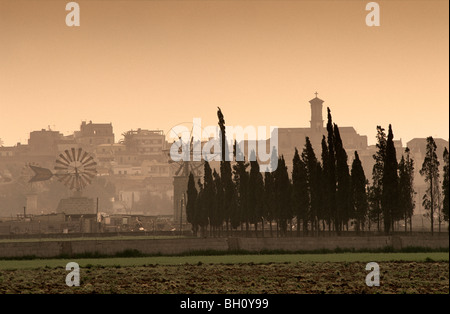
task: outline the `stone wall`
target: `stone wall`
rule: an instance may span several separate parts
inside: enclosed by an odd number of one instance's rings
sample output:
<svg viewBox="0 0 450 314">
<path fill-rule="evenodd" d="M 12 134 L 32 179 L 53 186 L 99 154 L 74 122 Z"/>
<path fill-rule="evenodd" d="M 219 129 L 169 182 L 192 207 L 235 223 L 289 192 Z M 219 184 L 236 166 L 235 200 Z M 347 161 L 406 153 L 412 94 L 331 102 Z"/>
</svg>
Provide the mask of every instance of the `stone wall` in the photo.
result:
<svg viewBox="0 0 450 314">
<path fill-rule="evenodd" d="M 432 237 L 394 236 L 380 236 L 378 237 L 336 237 L 316 238 L 310 237 L 288 238 L 184 238 L 162 239 L 140 239 L 118 240 L 112 239 L 80 240 L 69 240 L 61 241 L 55 240 L 35 241 L 16 241 L 0 242 L 0 257 L 20 257 L 24 256 L 53 257 L 61 255 L 73 255 L 87 253 L 95 253 L 111 255 L 128 250 L 136 250 L 145 254 L 179 254 L 191 251 L 212 250 L 222 251 L 231 250 L 262 251 L 266 250 L 305 251 L 324 249 L 333 250 L 337 248 L 346 249 L 379 249 L 389 246 L 399 249 L 414 246 L 434 248 L 449 248 L 449 238 L 436 236 Z"/>
</svg>

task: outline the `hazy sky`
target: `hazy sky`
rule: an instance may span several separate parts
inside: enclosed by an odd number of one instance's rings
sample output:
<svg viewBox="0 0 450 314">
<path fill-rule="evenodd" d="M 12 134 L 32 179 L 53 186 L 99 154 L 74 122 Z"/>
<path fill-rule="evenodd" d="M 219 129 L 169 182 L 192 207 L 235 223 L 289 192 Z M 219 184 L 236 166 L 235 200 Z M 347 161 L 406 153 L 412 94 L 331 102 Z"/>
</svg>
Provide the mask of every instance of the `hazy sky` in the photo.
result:
<svg viewBox="0 0 450 314">
<path fill-rule="evenodd" d="M 405 143 L 415 137 L 433 136 L 448 139 L 449 117 L 449 1 L 378 1 L 381 11 L 381 27 L 368 27 L 365 23 L 367 0 L 340 1 L 144 1 L 79 1 L 81 27 L 67 27 L 65 6 L 68 1 L 0 0 L 0 137 L 6 145 L 14 145 L 18 142 L 26 143 L 31 131 L 50 127 L 66 135 L 78 130 L 82 120 L 104 123 L 112 122 L 117 141 L 125 131 L 139 128 L 167 130 L 178 123 L 190 121 L 195 117 L 202 118 L 203 126 L 217 124 L 217 105 L 222 108 L 227 125 L 297 127 L 308 127 L 310 118 L 309 101 L 316 91 L 324 102 L 324 119 L 327 105 L 331 108 L 334 121 L 341 126 L 354 126 L 359 134 L 367 135 L 371 145 L 375 142 L 376 126 L 392 123 L 395 137 Z"/>
</svg>

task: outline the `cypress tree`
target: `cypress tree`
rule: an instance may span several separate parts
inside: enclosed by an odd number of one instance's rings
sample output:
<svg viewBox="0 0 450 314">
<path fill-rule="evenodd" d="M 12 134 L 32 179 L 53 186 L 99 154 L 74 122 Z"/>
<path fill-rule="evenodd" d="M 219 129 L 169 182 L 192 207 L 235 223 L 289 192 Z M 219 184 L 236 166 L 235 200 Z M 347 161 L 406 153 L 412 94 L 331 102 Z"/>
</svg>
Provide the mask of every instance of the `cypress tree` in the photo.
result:
<svg viewBox="0 0 450 314">
<path fill-rule="evenodd" d="M 270 232 L 270 236 L 273 237 L 272 223 L 276 216 L 276 206 L 275 191 L 274 172 L 265 172 L 264 177 L 264 197 L 263 195 L 264 202 L 263 211 L 264 209 L 263 215 L 264 219 L 269 223 Z"/>
<path fill-rule="evenodd" d="M 358 154 L 355 150 L 355 157 L 352 163 L 351 174 L 351 191 L 353 196 L 352 198 L 353 202 L 352 206 L 353 212 L 353 216 L 355 219 L 355 223 L 356 231 L 358 232 L 363 228 L 368 209 L 368 204 L 366 190 L 367 179 L 366 179 L 362 165 Z"/>
<path fill-rule="evenodd" d="M 257 236 L 257 224 L 263 221 L 263 202 L 264 184 L 258 161 L 256 159 L 256 153 L 252 150 L 250 157 L 250 169 L 248 187 L 248 202 L 249 222 L 254 225 L 255 229 L 255 233 Z"/>
<path fill-rule="evenodd" d="M 423 205 L 428 211 L 427 215 L 430 217 L 431 227 L 431 232 L 433 236 L 434 230 L 434 215 L 439 206 L 439 193 L 440 195 L 439 186 L 439 162 L 436 153 L 436 144 L 432 136 L 427 138 L 426 154 L 422 166 L 419 172 L 424 178 L 428 186 L 425 194 L 423 197 Z"/>
<path fill-rule="evenodd" d="M 318 162 L 314 151 L 309 138 L 310 137 L 306 137 L 306 141 L 305 146 L 302 153 L 302 158 L 304 163 L 306 167 L 306 177 L 307 181 L 310 204 L 309 213 L 309 217 L 313 231 L 318 231 L 318 221 L 320 201 L 319 187 L 319 183 Z"/>
<path fill-rule="evenodd" d="M 214 208 L 216 196 L 215 195 L 215 190 L 214 183 L 212 175 L 212 170 L 210 166 L 208 161 L 205 161 L 204 166 L 204 173 L 202 203 L 202 211 L 199 217 L 199 223 L 201 230 L 202 235 L 206 237 L 206 228 L 209 223 L 211 219 L 214 220 L 214 216 L 215 210 Z"/>
<path fill-rule="evenodd" d="M 414 182 L 414 162 L 410 155 L 410 151 L 408 147 L 405 150 L 406 159 L 403 154 L 398 167 L 399 169 L 399 206 L 400 210 L 403 214 L 405 223 L 405 232 L 407 231 L 408 219 L 410 224 L 410 229 L 412 229 L 412 223 L 411 219 L 415 208 L 414 195 L 415 194 L 413 180 Z"/>
<path fill-rule="evenodd" d="M 322 152 L 321 156 L 322 162 L 322 174 L 321 178 L 322 184 L 322 188 L 323 194 L 322 192 L 323 219 L 327 222 L 329 230 L 331 233 L 332 214 L 331 209 L 333 205 L 331 203 L 331 193 L 330 189 L 332 189 L 332 185 L 330 184 L 329 161 L 329 153 L 327 144 L 325 136 L 323 136 L 321 144 L 322 148 Z"/>
<path fill-rule="evenodd" d="M 234 227 L 239 220 L 238 225 L 245 222 L 246 228 L 247 233 L 249 229 L 249 221 L 250 217 L 248 209 L 248 181 L 249 175 L 247 171 L 249 164 L 245 162 L 245 158 L 239 148 L 236 141 L 234 147 L 236 159 L 236 163 L 233 167 L 234 181 L 236 188 L 236 206 L 237 206 L 234 219 Z"/>
<path fill-rule="evenodd" d="M 348 158 L 343 145 L 338 126 L 334 123 L 335 150 L 336 156 L 336 167 L 337 189 L 336 197 L 338 220 L 337 218 L 338 226 L 337 230 L 339 234 L 340 230 L 341 231 L 344 224 L 347 225 L 349 219 L 351 215 L 351 205 L 350 182 L 350 176 L 348 164 Z"/>
<path fill-rule="evenodd" d="M 444 166 L 443 173 L 444 171 L 443 178 L 443 183 L 442 187 L 443 193 L 443 210 L 444 220 L 448 222 L 449 220 L 449 153 L 446 147 L 443 154 Z"/>
<path fill-rule="evenodd" d="M 204 201 L 204 194 L 203 183 L 202 185 L 200 178 L 197 183 L 199 189 L 195 204 L 194 217 L 193 217 L 195 225 L 192 227 L 195 227 L 194 234 L 197 235 L 199 228 L 202 237 L 205 236 L 204 232 L 204 228 L 207 224 L 207 218 L 205 222 L 204 208 L 205 210 Z"/>
<path fill-rule="evenodd" d="M 231 212 L 233 209 L 232 201 L 235 197 L 235 188 L 232 177 L 232 172 L 231 161 L 226 158 L 228 155 L 228 147 L 226 137 L 226 133 L 225 120 L 220 108 L 218 108 L 217 117 L 218 115 L 218 124 L 220 128 L 221 146 L 220 176 L 221 180 L 221 184 L 223 191 L 223 204 L 220 208 L 221 212 L 222 210 L 221 216 L 225 222 L 227 233 L 229 230 L 229 223 L 231 216 Z"/>
<path fill-rule="evenodd" d="M 383 185 L 382 180 L 383 178 L 384 164 L 386 153 L 386 146 L 387 140 L 385 132 L 385 129 L 380 126 L 377 126 L 377 141 L 376 146 L 377 150 L 375 154 L 372 156 L 375 162 L 372 171 L 372 184 L 369 190 L 369 219 L 377 222 L 377 229 L 379 232 L 381 228 L 382 214 L 382 209 L 381 205 Z"/>
<path fill-rule="evenodd" d="M 211 225 L 214 229 L 214 232 L 218 231 L 220 234 L 220 230 L 223 224 L 224 218 L 224 191 L 221 178 L 219 174 L 217 173 L 215 169 L 214 169 L 213 173 L 214 189 L 215 195 L 214 210 L 215 210 L 211 220 Z"/>
<path fill-rule="evenodd" d="M 297 236 L 301 235 L 300 234 L 300 222 L 303 222 L 303 231 L 306 236 L 308 231 L 309 211 L 309 206 L 310 206 L 308 189 L 306 167 L 298 152 L 297 148 L 295 148 L 295 152 L 293 160 L 292 179 L 292 203 L 293 213 L 296 217 L 297 223 Z"/>
<path fill-rule="evenodd" d="M 338 232 L 339 218 L 337 210 L 336 193 L 337 189 L 336 172 L 336 167 L 335 144 L 335 138 L 331 112 L 330 108 L 327 108 L 327 137 L 328 151 L 327 174 L 326 172 L 327 177 L 326 180 L 328 196 L 327 195 L 330 216 L 334 223 L 334 227 Z"/>
<path fill-rule="evenodd" d="M 291 186 L 287 169 L 283 155 L 278 159 L 278 166 L 275 172 L 275 188 L 276 194 L 275 194 L 277 209 L 276 213 L 279 227 L 282 236 L 287 236 L 287 225 L 288 221 L 292 219 L 291 197 Z"/>
<path fill-rule="evenodd" d="M 394 221 L 398 214 L 399 197 L 398 180 L 398 164 L 396 156 L 396 151 L 393 140 L 394 137 L 391 125 L 389 125 L 388 135 L 386 145 L 386 153 L 384 163 L 382 183 L 382 202 L 381 202 L 384 221 L 384 230 L 386 234 L 389 234 L 393 228 Z"/>
</svg>

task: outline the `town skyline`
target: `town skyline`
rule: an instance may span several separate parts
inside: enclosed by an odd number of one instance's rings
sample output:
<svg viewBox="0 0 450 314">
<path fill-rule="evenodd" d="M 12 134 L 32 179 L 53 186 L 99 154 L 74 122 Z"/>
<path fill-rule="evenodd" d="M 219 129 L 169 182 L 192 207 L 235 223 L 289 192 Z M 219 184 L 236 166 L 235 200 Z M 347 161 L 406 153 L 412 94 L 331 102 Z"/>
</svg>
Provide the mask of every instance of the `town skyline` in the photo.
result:
<svg viewBox="0 0 450 314">
<path fill-rule="evenodd" d="M 183 3 L 179 2 L 139 1 L 127 3 L 78 1 L 81 8 L 81 27 L 71 29 L 65 25 L 65 1 L 0 1 L 0 37 L 5 48 L 0 50 L 0 137 L 6 146 L 25 144 L 30 131 L 51 128 L 67 135 L 78 129 L 81 122 L 112 123 L 117 141 L 123 132 L 137 128 L 167 131 L 175 125 L 199 117 L 207 125 L 216 125 L 215 108 L 221 107 L 227 118 L 227 125 L 263 125 L 283 128 L 308 127 L 310 115 L 308 101 L 318 92 L 318 97 L 324 100 L 324 117 L 328 106 L 332 110 L 334 122 L 341 126 L 353 126 L 359 134 L 367 135 L 369 144 L 375 144 L 376 126 L 393 126 L 394 138 L 405 143 L 414 138 L 434 137 L 448 139 L 449 112 L 448 31 L 448 1 L 417 1 L 406 3 L 399 1 L 378 1 L 381 9 L 381 27 L 369 27 L 364 23 L 366 2 L 295 1 L 233 2 L 211 1 Z"/>
</svg>

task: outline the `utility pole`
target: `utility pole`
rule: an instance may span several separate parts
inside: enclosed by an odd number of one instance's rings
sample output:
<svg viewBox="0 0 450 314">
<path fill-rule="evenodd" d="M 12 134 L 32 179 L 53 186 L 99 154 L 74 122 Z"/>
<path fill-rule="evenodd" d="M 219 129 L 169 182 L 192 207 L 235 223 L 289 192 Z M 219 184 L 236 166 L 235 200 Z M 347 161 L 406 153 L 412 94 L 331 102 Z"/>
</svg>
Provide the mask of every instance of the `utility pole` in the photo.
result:
<svg viewBox="0 0 450 314">
<path fill-rule="evenodd" d="M 97 224 L 95 225 L 97 225 L 96 232 L 99 232 L 100 230 L 100 222 L 98 218 L 99 201 L 98 197 L 97 196 L 96 201 L 96 220 Z"/>
<path fill-rule="evenodd" d="M 180 235 L 182 235 L 182 221 L 183 205 L 184 201 L 182 198 L 180 201 Z"/>
</svg>

